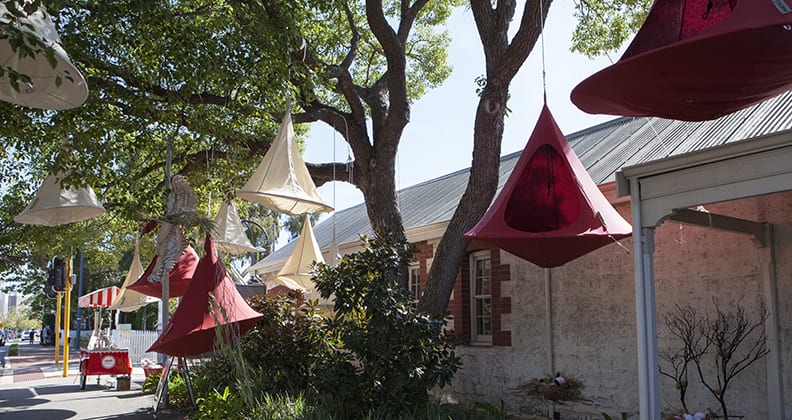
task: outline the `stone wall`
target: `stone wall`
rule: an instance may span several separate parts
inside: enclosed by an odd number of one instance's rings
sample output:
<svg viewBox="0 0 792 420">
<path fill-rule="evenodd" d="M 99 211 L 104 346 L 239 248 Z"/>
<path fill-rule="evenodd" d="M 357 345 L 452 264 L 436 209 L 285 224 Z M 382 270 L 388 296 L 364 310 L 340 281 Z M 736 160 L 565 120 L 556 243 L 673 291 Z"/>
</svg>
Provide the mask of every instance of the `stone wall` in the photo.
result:
<svg viewBox="0 0 792 420">
<path fill-rule="evenodd" d="M 552 303 L 554 362 L 557 371 L 573 376 L 585 384 L 584 394 L 591 402 L 573 405 L 566 409 L 582 413 L 608 413 L 613 417 L 624 411 L 637 419 L 638 403 L 638 385 L 634 277 L 631 239 L 609 245 L 552 271 Z M 666 221 L 656 229 L 655 265 L 659 351 L 675 351 L 680 345 L 668 332 L 662 318 L 677 305 L 692 305 L 702 313 L 714 311 L 714 297 L 723 309 L 731 309 L 738 301 L 754 318 L 765 297 L 762 260 L 769 250 L 758 247 L 749 236 Z M 500 252 L 500 264 L 509 266 L 509 278 L 499 284 L 501 299 L 508 299 L 509 312 L 500 317 L 500 330 L 509 333 L 510 341 L 506 346 L 459 346 L 464 365 L 450 388 L 438 391 L 444 398 L 454 401 L 485 401 L 498 405 L 502 401 L 510 412 L 534 414 L 543 412 L 547 406 L 515 394 L 517 385 L 548 374 L 544 270 L 505 252 Z M 774 224 L 775 248 L 782 367 L 787 418 L 792 418 L 792 284 L 792 191 L 766 196 L 707 205 L 705 209 L 713 213 Z M 767 418 L 766 359 L 762 359 L 740 374 L 728 388 L 727 401 L 730 413 L 758 419 Z M 720 410 L 718 403 L 702 385 L 691 364 L 687 402 L 691 410 Z M 661 376 L 662 407 L 669 410 L 680 407 L 678 393 L 670 379 Z M 457 317 L 464 316 L 464 301 L 452 301 L 449 306 Z M 630 214 L 629 203 L 620 203 L 615 206 L 628 221 Z M 460 277 L 453 296 L 460 296 L 463 281 Z M 465 320 L 455 319 L 456 327 L 470 325 Z M 714 378 L 712 371 L 705 371 L 707 377 Z"/>
</svg>

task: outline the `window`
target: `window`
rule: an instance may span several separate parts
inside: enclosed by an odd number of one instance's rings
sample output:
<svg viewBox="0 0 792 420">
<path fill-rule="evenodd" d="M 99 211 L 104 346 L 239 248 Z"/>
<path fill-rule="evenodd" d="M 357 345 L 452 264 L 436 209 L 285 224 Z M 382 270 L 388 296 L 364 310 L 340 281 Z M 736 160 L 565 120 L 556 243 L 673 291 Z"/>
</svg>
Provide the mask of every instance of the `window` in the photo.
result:
<svg viewBox="0 0 792 420">
<path fill-rule="evenodd" d="M 492 308 L 491 285 L 492 281 L 491 272 L 491 260 L 488 251 L 476 253 L 471 256 L 471 322 L 472 326 L 471 339 L 472 343 L 487 344 L 492 344 Z"/>
<path fill-rule="evenodd" d="M 418 301 L 421 297 L 420 282 L 420 266 L 417 264 L 413 264 L 409 266 L 409 278 L 408 282 L 410 295 L 414 301 Z"/>
</svg>

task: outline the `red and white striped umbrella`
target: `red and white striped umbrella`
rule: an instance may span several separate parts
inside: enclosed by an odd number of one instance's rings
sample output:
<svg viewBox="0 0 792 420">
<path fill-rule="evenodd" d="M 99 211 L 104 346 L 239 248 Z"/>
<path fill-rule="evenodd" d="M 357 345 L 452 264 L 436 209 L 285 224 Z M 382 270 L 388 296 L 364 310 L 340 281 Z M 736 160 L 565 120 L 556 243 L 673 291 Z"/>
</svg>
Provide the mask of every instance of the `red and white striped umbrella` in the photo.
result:
<svg viewBox="0 0 792 420">
<path fill-rule="evenodd" d="M 82 308 L 105 308 L 109 307 L 120 293 L 120 289 L 115 286 L 110 286 L 112 287 L 103 288 L 82 296 L 78 300 L 78 306 Z"/>
</svg>

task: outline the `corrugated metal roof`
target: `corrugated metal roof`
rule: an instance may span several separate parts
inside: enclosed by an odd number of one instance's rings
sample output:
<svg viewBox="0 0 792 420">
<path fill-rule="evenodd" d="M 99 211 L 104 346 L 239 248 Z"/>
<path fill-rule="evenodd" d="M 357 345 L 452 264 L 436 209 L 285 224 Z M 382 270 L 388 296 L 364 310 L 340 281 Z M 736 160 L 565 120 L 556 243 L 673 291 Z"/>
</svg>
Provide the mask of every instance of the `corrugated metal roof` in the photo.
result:
<svg viewBox="0 0 792 420">
<path fill-rule="evenodd" d="M 595 182 L 601 184 L 614 181 L 615 174 L 620 168 L 693 152 L 729 143 L 792 129 L 792 92 L 788 92 L 762 103 L 712 121 L 692 122 L 669 120 L 658 118 L 619 118 L 567 135 L 567 139 Z M 450 220 L 467 184 L 469 168 L 399 190 L 397 194 L 406 230 Z M 343 244 L 356 242 L 361 235 L 370 235 L 372 232 L 364 203 L 335 213 L 336 243 Z M 322 249 L 330 248 L 332 240 L 333 222 L 332 217 L 315 226 L 316 239 Z M 521 151 L 501 157 L 499 191 L 507 179 L 519 157 Z M 266 258 L 271 261 L 285 260 L 291 252 L 296 240 L 288 244 Z"/>
</svg>

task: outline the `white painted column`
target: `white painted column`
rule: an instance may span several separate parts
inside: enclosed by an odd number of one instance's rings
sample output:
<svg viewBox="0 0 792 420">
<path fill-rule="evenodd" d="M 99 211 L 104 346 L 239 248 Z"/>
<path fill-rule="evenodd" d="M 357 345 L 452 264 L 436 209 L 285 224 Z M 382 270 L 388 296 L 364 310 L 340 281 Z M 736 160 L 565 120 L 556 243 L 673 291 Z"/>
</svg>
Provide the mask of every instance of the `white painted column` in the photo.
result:
<svg viewBox="0 0 792 420">
<path fill-rule="evenodd" d="M 657 337 L 653 259 L 654 247 L 654 227 L 644 227 L 641 215 L 640 185 L 638 179 L 632 178 L 630 183 L 632 214 L 636 308 L 638 359 L 640 420 L 660 420 L 660 394 L 659 385 Z"/>
<path fill-rule="evenodd" d="M 768 317 L 765 323 L 765 329 L 767 336 L 767 347 L 769 351 L 766 359 L 768 418 L 784 420 L 784 399 L 783 374 L 780 355 L 781 349 L 779 337 L 778 304 L 774 238 L 772 225 L 767 225 L 768 238 L 767 245 L 761 252 L 762 265 L 763 271 L 762 275 L 764 298 Z"/>
</svg>

